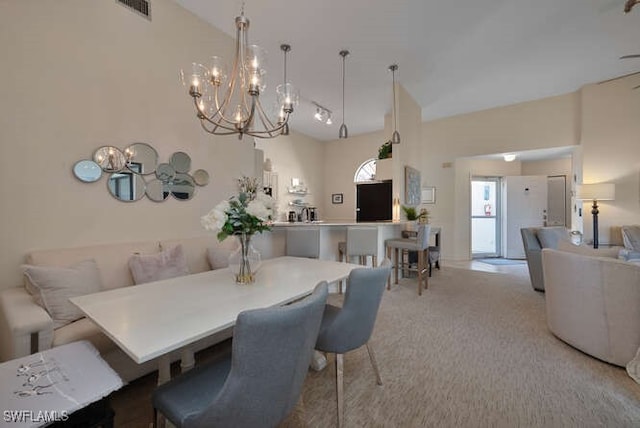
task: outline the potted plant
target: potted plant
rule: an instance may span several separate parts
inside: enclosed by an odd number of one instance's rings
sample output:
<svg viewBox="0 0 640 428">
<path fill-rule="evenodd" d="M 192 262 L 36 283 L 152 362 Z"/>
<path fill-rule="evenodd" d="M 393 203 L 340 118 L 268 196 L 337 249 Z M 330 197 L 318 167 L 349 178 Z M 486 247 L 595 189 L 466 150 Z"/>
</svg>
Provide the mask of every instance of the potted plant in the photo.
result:
<svg viewBox="0 0 640 428">
<path fill-rule="evenodd" d="M 378 159 L 383 159 L 392 158 L 392 145 L 391 141 L 388 141 L 385 143 L 379 148 Z"/>
<path fill-rule="evenodd" d="M 423 208 L 419 213 L 415 207 L 402 205 L 401 208 L 404 213 L 406 218 L 410 223 L 407 224 L 407 230 L 415 230 L 416 223 L 428 223 L 428 218 L 429 214 L 427 210 Z"/>
</svg>

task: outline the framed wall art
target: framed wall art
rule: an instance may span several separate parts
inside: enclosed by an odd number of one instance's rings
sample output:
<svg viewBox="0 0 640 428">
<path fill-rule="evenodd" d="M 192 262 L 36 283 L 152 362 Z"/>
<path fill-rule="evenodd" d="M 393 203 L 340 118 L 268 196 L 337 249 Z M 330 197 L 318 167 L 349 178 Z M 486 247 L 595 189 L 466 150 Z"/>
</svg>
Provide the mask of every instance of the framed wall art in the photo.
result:
<svg viewBox="0 0 640 428">
<path fill-rule="evenodd" d="M 420 204 L 421 200 L 421 190 L 420 185 L 421 181 L 420 172 L 416 169 L 409 166 L 405 166 L 405 204 L 411 206 L 416 206 Z"/>
<path fill-rule="evenodd" d="M 436 188 L 432 186 L 426 186 L 422 188 L 421 195 L 421 203 L 424 204 L 435 204 L 436 200 Z"/>
<path fill-rule="evenodd" d="M 335 204 L 343 204 L 343 194 L 341 193 L 334 193 L 336 194 L 332 194 L 332 203 Z"/>
</svg>

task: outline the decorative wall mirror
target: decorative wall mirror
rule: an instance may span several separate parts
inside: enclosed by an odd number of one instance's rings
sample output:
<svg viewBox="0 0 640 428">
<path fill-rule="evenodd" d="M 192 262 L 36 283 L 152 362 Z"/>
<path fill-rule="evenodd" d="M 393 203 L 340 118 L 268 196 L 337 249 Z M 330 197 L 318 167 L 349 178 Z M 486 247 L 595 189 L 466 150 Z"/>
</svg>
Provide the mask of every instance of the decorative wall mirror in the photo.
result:
<svg viewBox="0 0 640 428">
<path fill-rule="evenodd" d="M 124 153 L 126 160 L 126 165 L 132 172 L 144 175 L 146 175 L 154 173 L 158 164 L 158 152 L 152 147 L 145 143 L 134 143 L 124 149 Z"/>
<path fill-rule="evenodd" d="M 74 164 L 73 169 L 74 176 L 83 182 L 88 183 L 98 181 L 104 172 L 110 173 L 107 180 L 107 189 L 112 196 L 121 201 L 130 202 L 139 200 L 146 195 L 149 199 L 155 202 L 161 202 L 167 199 L 169 195 L 178 200 L 189 200 L 194 196 L 196 186 L 206 186 L 209 182 L 209 175 L 206 170 L 198 169 L 190 176 L 191 158 L 186 152 L 176 152 L 171 155 L 169 163 L 158 163 L 158 153 L 152 146 L 146 143 L 137 142 L 131 144 L 122 150 L 114 146 L 101 146 L 93 153 L 93 160 L 80 160 Z"/>
<path fill-rule="evenodd" d="M 91 160 L 82 160 L 75 163 L 73 167 L 73 172 L 76 177 L 81 181 L 89 183 L 94 182 L 98 180 L 102 177 L 102 168 L 95 162 Z"/>
<path fill-rule="evenodd" d="M 204 186 L 208 184 L 210 179 L 208 172 L 202 169 L 199 169 L 194 172 L 193 176 L 195 183 L 199 186 Z"/>
<path fill-rule="evenodd" d="M 191 158 L 186 153 L 182 152 L 176 152 L 171 156 L 170 163 L 174 168 L 176 172 L 181 173 L 186 173 L 190 170 L 191 166 Z"/>
<path fill-rule="evenodd" d="M 119 172 L 125 167 L 126 159 L 123 153 L 119 148 L 112 146 L 102 146 L 95 151 L 93 157 L 94 162 L 100 166 L 104 172 Z"/>
</svg>

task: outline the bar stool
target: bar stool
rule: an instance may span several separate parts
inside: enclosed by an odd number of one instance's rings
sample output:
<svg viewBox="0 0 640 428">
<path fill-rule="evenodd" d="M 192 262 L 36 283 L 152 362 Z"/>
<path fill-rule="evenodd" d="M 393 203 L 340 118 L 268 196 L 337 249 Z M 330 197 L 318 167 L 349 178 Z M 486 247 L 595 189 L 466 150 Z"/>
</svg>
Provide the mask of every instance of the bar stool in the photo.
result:
<svg viewBox="0 0 640 428">
<path fill-rule="evenodd" d="M 351 257 L 359 257 L 359 264 L 366 266 L 368 261 L 368 256 L 372 257 L 372 267 L 377 267 L 378 241 L 378 227 L 351 226 L 347 228 L 347 238 L 346 242 L 339 242 L 338 248 L 340 261 L 349 262 Z M 342 293 L 342 282 L 339 286 L 339 292 Z"/>
<path fill-rule="evenodd" d="M 320 254 L 320 229 L 317 227 L 288 227 L 286 233 L 286 255 L 288 256 L 312 258 L 319 258 Z"/>
<path fill-rule="evenodd" d="M 413 270 L 405 265 L 404 256 L 399 261 L 399 252 L 405 250 L 410 251 L 414 251 L 418 253 L 418 263 L 417 267 L 418 279 L 418 294 L 422 296 L 422 284 L 424 280 L 424 288 L 428 289 L 428 274 L 429 252 L 429 238 L 431 229 L 430 225 L 420 224 L 418 227 L 417 239 L 407 238 L 386 239 L 385 243 L 387 258 L 391 259 L 391 251 L 395 250 L 393 259 L 395 284 L 398 284 L 398 268 Z M 391 280 L 389 278 L 386 289 L 390 289 Z"/>
</svg>

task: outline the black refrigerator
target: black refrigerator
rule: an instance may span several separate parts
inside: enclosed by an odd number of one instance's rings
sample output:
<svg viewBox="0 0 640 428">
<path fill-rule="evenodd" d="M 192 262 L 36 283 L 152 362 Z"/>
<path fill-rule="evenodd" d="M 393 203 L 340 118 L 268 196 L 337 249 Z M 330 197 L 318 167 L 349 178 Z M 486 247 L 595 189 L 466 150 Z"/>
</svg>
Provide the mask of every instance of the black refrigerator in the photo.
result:
<svg viewBox="0 0 640 428">
<path fill-rule="evenodd" d="M 382 221 L 392 221 L 392 180 L 359 184 L 355 187 L 357 188 L 356 210 L 356 220 L 359 222 Z"/>
</svg>

